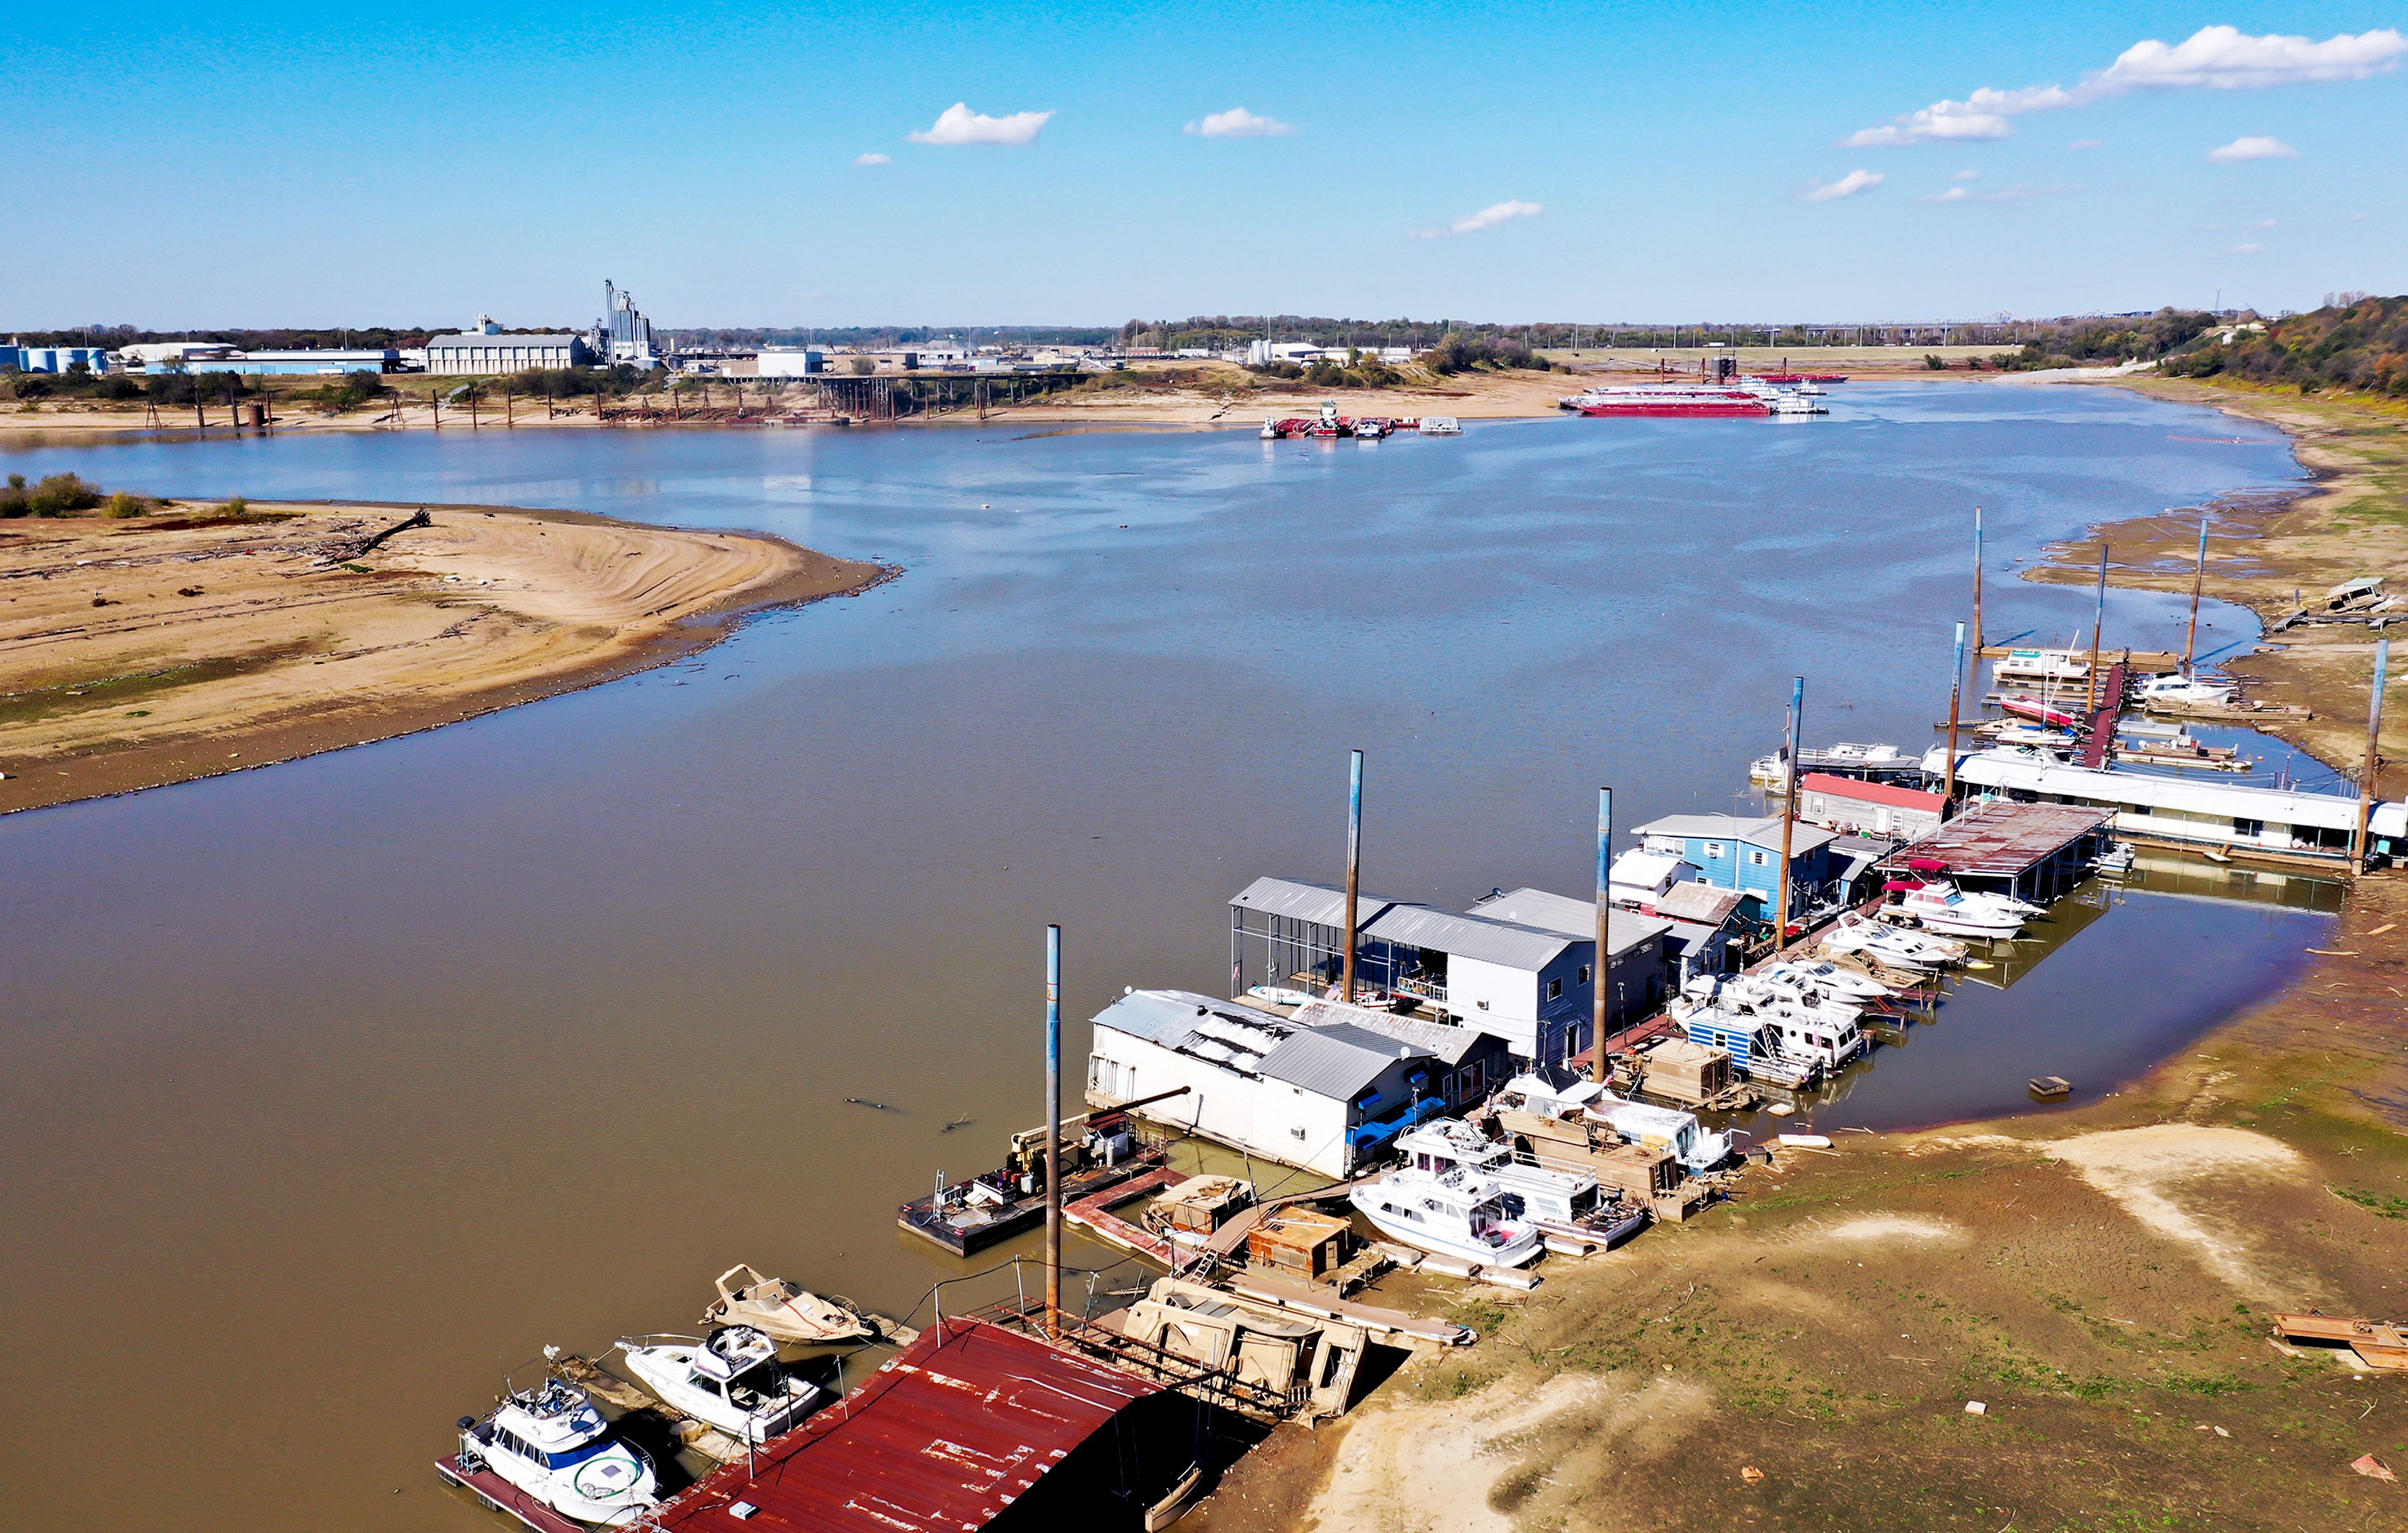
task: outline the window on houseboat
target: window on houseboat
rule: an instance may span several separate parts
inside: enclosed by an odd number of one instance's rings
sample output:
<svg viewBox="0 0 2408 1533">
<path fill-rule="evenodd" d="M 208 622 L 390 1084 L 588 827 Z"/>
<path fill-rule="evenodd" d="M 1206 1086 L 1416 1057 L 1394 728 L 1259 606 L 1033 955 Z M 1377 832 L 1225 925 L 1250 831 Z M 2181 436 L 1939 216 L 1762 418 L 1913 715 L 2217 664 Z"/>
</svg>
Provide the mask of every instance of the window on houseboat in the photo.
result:
<svg viewBox="0 0 2408 1533">
<path fill-rule="evenodd" d="M 1725 854 L 1725 847 L 1723 843 L 1713 841 L 1703 842 L 1703 854 L 1710 859 L 1720 860 Z"/>
<path fill-rule="evenodd" d="M 1549 981 L 1548 984 L 1547 996 L 1549 1000 L 1560 999 L 1563 992 L 1563 981 L 1558 977 Z"/>
<path fill-rule="evenodd" d="M 1749 856 L 1750 865 L 1756 867 L 1763 867 L 1767 865 L 1767 853 L 1761 850 L 1751 850 Z"/>
<path fill-rule="evenodd" d="M 2264 822 L 2257 819 L 2235 817 L 2232 821 L 2232 827 L 2235 834 L 2242 837 L 2256 838 L 2262 836 L 2264 829 Z"/>
<path fill-rule="evenodd" d="M 1591 977 L 1591 970 L 1589 966 L 1581 966 L 1577 968 L 1575 983 L 1583 985 L 1589 983 Z"/>
</svg>

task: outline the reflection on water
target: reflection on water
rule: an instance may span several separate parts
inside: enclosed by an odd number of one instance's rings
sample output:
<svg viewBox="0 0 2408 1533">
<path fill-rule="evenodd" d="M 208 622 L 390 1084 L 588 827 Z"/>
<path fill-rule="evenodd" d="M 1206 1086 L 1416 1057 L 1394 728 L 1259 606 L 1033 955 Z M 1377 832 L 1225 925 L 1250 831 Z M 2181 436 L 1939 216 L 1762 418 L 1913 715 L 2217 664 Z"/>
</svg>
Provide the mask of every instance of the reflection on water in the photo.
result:
<svg viewBox="0 0 2408 1533">
<path fill-rule="evenodd" d="M 1731 806 L 1749 761 L 1776 743 L 1792 673 L 1809 676 L 1809 737 L 1923 743 L 1941 710 L 1977 502 L 2001 562 L 2089 524 L 2299 477 L 2281 438 L 2204 447 L 2174 438 L 2257 430 L 2116 392 L 1856 385 L 1807 430 L 1744 422 L 1546 422 L 1473 427 L 1456 440 L 1264 444 L 1242 433 L 1011 437 L 984 431 L 435 434 L 6 449 L 7 467 L 163 494 L 557 504 L 649 521 L 763 528 L 909 572 L 868 596 L 763 618 L 697 662 L 420 736 L 272 769 L 0 821 L 0 1030 L 11 1065 L 0 1077 L 0 1343 L 15 1365 L 0 1407 L 0 1481 L 22 1526 L 492 1530 L 487 1515 L 433 1497 L 426 1465 L 507 1368 L 552 1341 L 594 1354 L 623 1333 L 692 1328 L 714 1274 L 738 1261 L 902 1315 L 952 1267 L 897 1235 L 897 1203 L 997 1162 L 1005 1134 L 1039 1121 L 1041 926 L 1068 926 L 1070 1079 L 1090 1016 L 1123 984 L 1223 985 L 1227 898 L 1258 873 L 1339 874 L 1347 747 L 1369 752 L 1366 877 L 1385 895 L 1457 907 L 1494 887 L 1589 888 L 1595 787 L 1613 783 L 1625 821 Z M 2276 983 L 2322 916 L 2163 897 L 2135 890 L 2007 992 L 1969 985 L 1855 1082 L 1824 1118 L 1889 1123 L 1996 1110 L 1998 1080 L 2061 1072 L 2093 1092 Z M 1999 580 L 1986 616 L 2001 631 L 2067 632 L 2087 620 L 2088 592 Z M 2184 600 L 2116 592 L 2109 622 L 2136 647 L 2180 644 Z"/>
</svg>

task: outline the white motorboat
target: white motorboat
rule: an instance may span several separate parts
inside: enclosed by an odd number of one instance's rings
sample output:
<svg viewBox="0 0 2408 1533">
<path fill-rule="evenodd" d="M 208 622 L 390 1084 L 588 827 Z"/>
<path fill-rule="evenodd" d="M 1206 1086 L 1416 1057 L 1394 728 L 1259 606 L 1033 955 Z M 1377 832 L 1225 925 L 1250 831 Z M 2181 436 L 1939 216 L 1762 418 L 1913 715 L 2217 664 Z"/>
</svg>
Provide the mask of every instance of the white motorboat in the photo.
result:
<svg viewBox="0 0 2408 1533">
<path fill-rule="evenodd" d="M 1457 1118 L 1428 1121 L 1399 1137 L 1395 1144 L 1402 1164 L 1414 1170 L 1435 1172 L 1454 1168 L 1497 1183 L 1503 1192 L 1507 1218 L 1534 1225 L 1541 1232 L 1593 1238 L 1619 1221 L 1621 1210 L 1608 1208 L 1596 1177 L 1548 1168 L 1518 1160 L 1511 1145 L 1486 1137 L 1477 1127 Z"/>
<path fill-rule="evenodd" d="M 1774 1027 L 1778 1050 L 1787 1058 L 1813 1063 L 1826 1070 L 1836 1070 L 1864 1050 L 1865 1039 L 1858 1023 L 1864 1007 L 1786 979 L 1759 974 L 1730 977 L 1710 998 L 1738 1016 L 1760 1018 Z"/>
<path fill-rule="evenodd" d="M 2191 707 L 2231 708 L 2238 697 L 2238 687 L 2231 683 L 2216 681 L 2173 673 L 2149 678 L 2139 686 L 2138 698 L 2143 707 Z"/>
<path fill-rule="evenodd" d="M 787 1371 L 770 1338 L 751 1325 L 732 1325 L 717 1331 L 707 1340 L 670 1336 L 622 1339 L 618 1345 L 631 1372 L 660 1400 L 741 1440 L 761 1443 L 799 1425 L 823 1401 L 822 1390 Z"/>
<path fill-rule="evenodd" d="M 1908 930 L 1856 916 L 1839 920 L 1821 942 L 1825 953 L 1863 955 L 1893 967 L 1915 970 L 1934 970 L 1963 960 L 1968 951 L 1966 943 L 1950 938 Z"/>
<path fill-rule="evenodd" d="M 2018 912 L 1981 901 L 1945 882 L 1927 882 L 1905 886 L 1892 885 L 1895 902 L 1883 908 L 1881 914 L 1894 919 L 1904 915 L 1925 929 L 1952 937 L 1984 938 L 2010 938 L 2019 935 L 2027 919 Z"/>
<path fill-rule="evenodd" d="M 1813 986 L 1830 996 L 1864 1003 L 1885 1000 L 1892 993 L 1890 988 L 1864 973 L 1825 960 L 1775 962 L 1757 972 L 1768 981 Z"/>
<path fill-rule="evenodd" d="M 1292 987 L 1265 984 L 1248 986 L 1247 996 L 1277 1006 L 1300 1007 L 1311 1003 L 1315 997 L 1309 992 Z"/>
<path fill-rule="evenodd" d="M 1680 1021 L 1689 1042 L 1729 1053 L 1734 1068 L 1751 1081 L 1780 1085 L 1794 1090 L 1811 1087 L 1819 1079 L 1822 1067 L 1818 1060 L 1793 1053 L 1784 1044 L 1781 1026 L 1769 1010 L 1747 1004 L 1727 1004 L 1718 1001 L 1679 1003 L 1668 1009 L 1669 1014 Z"/>
<path fill-rule="evenodd" d="M 1461 425 L 1456 418 L 1445 416 L 1426 416 L 1419 418 L 1416 428 L 1422 436 L 1461 436 Z"/>
<path fill-rule="evenodd" d="M 2096 858 L 2095 867 L 2100 874 L 2114 877 L 2120 877 L 2129 874 L 2137 863 L 2137 849 L 2129 842 L 2113 843 Z"/>
<path fill-rule="evenodd" d="M 1533 1073 L 1512 1078 L 1493 1100 L 1497 1107 L 1523 1110 L 1547 1117 L 1591 1120 L 1605 1125 L 1625 1140 L 1668 1151 L 1686 1171 L 1702 1172 L 1717 1167 L 1733 1153 L 1731 1133 L 1704 1130 L 1695 1113 L 1637 1102 L 1619 1096 L 1591 1080 L 1570 1080 L 1560 1085 L 1544 1074 Z"/>
<path fill-rule="evenodd" d="M 460 1417 L 460 1465 L 466 1472 L 486 1469 L 563 1516 L 590 1525 L 619 1527 L 635 1522 L 658 1504 L 657 1479 L 653 1465 L 643 1453 L 620 1438 L 584 1392 L 547 1370 L 538 1384 L 524 1389 L 509 1383 L 496 1408 L 482 1419 Z"/>
<path fill-rule="evenodd" d="M 1514 1268 L 1535 1259 L 1544 1248 L 1541 1231 L 1507 1216 L 1505 1191 L 1495 1182 L 1456 1168 L 1432 1172 L 1406 1167 L 1353 1188 L 1349 1195 L 1351 1205 L 1384 1235 L 1424 1250 L 1484 1266 Z"/>
</svg>

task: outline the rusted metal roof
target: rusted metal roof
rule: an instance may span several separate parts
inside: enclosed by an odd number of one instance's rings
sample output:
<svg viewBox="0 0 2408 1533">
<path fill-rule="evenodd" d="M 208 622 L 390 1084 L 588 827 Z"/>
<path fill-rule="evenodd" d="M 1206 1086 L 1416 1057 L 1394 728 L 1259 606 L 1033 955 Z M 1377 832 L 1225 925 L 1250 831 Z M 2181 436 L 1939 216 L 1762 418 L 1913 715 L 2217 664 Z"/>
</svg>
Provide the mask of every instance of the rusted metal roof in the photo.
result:
<svg viewBox="0 0 2408 1533">
<path fill-rule="evenodd" d="M 1160 1385 L 986 1322 L 953 1317 L 931 1328 L 853 1393 L 760 1451 L 754 1467 L 732 1461 L 672 1500 L 656 1514 L 658 1526 L 672 1533 L 763 1533 L 769 1529 L 837 1533 L 969 1533 L 983 1527 L 1135 1401 L 1162 1393 Z M 729 1510 L 741 1504 L 755 1510 L 740 1518 Z"/>
<path fill-rule="evenodd" d="M 1911 861 L 1936 860 L 1954 873 L 2016 877 L 2098 828 L 2113 816 L 2107 809 L 2071 805 L 1996 802 L 1972 809 L 1884 860 L 1881 868 L 1904 869 Z"/>
</svg>

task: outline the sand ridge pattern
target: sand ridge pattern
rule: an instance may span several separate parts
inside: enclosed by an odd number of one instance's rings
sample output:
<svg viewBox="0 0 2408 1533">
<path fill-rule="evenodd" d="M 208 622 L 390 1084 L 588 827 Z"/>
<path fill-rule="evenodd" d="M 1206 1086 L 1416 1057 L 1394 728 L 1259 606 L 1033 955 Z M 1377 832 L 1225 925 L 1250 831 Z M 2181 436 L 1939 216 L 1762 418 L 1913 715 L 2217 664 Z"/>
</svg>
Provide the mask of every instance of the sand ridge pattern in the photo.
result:
<svg viewBox="0 0 2408 1533">
<path fill-rule="evenodd" d="M 409 514 L 407 509 L 253 504 L 236 517 L 212 505 L 129 520 L 18 521 L 0 531 L 0 811 L 32 808 L 222 772 L 414 731 L 640 669 L 715 641 L 741 611 L 863 589 L 888 572 L 762 536 L 640 526 L 577 513 L 448 507 L 364 554 L 360 545 Z"/>
</svg>

